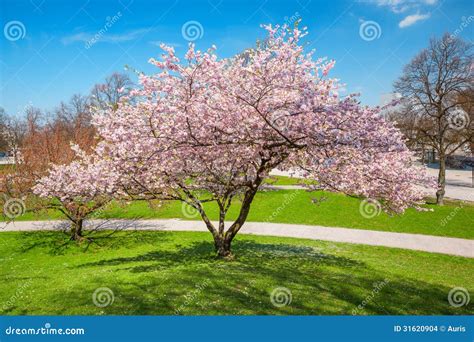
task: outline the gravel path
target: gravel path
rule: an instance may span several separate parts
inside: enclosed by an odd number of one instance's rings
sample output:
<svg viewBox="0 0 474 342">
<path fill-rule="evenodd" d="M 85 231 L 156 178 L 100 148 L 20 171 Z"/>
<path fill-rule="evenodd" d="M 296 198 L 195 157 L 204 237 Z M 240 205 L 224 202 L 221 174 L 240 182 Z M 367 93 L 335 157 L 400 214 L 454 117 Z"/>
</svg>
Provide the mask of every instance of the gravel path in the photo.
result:
<svg viewBox="0 0 474 342">
<path fill-rule="evenodd" d="M 367 230 L 344 228 L 274 223 L 246 222 L 239 233 L 248 234 L 302 238 L 330 241 L 390 247 L 438 253 L 474 258 L 474 240 L 416 234 L 397 233 Z M 120 227 L 128 229 L 134 229 L 174 231 L 208 231 L 202 221 L 184 221 L 176 219 L 166 220 L 144 220 L 132 221 L 128 220 L 90 221 L 91 225 L 103 224 L 103 228 L 113 228 Z M 29 221 L 25 222 L 16 222 L 5 226 L 0 226 L 0 231 L 26 231 L 59 229 L 60 221 Z"/>
</svg>

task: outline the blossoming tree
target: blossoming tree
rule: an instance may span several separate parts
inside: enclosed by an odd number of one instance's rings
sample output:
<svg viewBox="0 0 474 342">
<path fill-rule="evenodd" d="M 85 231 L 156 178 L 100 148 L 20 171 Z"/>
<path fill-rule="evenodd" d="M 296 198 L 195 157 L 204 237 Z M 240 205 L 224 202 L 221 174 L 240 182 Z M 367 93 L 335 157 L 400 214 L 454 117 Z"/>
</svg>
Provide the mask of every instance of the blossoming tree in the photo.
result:
<svg viewBox="0 0 474 342">
<path fill-rule="evenodd" d="M 93 154 L 86 154 L 76 146 L 73 147 L 77 155 L 77 159 L 68 164 L 54 165 L 46 176 L 42 177 L 33 188 L 34 193 L 47 201 L 42 208 L 59 210 L 71 222 L 70 239 L 76 241 L 80 242 L 84 240 L 83 231 L 84 221 L 107 204 L 115 197 L 119 194 L 119 174 L 110 169 L 111 164 L 104 160 Z"/>
<path fill-rule="evenodd" d="M 337 94 L 339 86 L 337 80 L 326 77 L 335 62 L 312 58 L 314 52 L 306 53 L 300 43 L 306 29 L 265 26 L 268 36 L 265 43 L 232 58 L 218 59 L 214 47 L 204 52 L 198 51 L 191 43 L 183 61 L 176 56 L 173 48 L 162 45 L 164 52 L 159 60 L 150 60 L 160 71 L 152 76 L 140 75 L 140 88 L 134 90 L 117 108 L 95 116 L 94 121 L 102 141 L 99 148 L 104 159 L 132 177 L 133 195 L 183 201 L 196 209 L 213 237 L 218 256 L 231 256 L 231 243 L 246 221 L 253 200 L 259 188 L 272 169 L 289 170 L 298 169 L 316 182 L 312 187 L 378 200 L 386 210 L 399 213 L 411 206 L 419 206 L 423 194 L 415 187 L 426 180 L 424 174 L 411 165 L 411 154 L 406 147 L 399 131 L 380 117 L 378 109 L 360 106 L 353 95 L 342 99 Z M 219 219 L 217 225 L 211 221 L 202 204 L 213 201 L 219 208 Z M 240 206 L 237 218 L 228 226 L 225 222 L 228 210 L 234 203 Z"/>
</svg>

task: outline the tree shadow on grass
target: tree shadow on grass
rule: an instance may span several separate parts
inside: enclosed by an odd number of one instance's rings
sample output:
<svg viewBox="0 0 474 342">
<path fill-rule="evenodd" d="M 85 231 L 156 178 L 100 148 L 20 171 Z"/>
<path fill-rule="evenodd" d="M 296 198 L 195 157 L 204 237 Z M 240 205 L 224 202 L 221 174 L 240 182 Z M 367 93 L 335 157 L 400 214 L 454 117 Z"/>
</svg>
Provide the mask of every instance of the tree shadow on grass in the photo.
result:
<svg viewBox="0 0 474 342">
<path fill-rule="evenodd" d="M 143 231 L 136 230 L 118 231 L 112 235 L 110 230 L 105 230 L 97 232 L 93 238 L 95 242 L 93 245 L 86 243 L 78 243 L 75 241 L 71 241 L 68 233 L 60 230 L 47 231 L 19 232 L 22 243 L 19 249 L 19 253 L 26 253 L 36 249 L 40 249 L 51 255 L 63 255 L 69 253 L 82 252 L 86 252 L 90 249 L 97 250 L 104 248 L 109 249 L 117 249 L 130 247 L 139 244 L 156 244 L 157 241 L 165 241 L 170 237 L 163 232 Z"/>
<path fill-rule="evenodd" d="M 67 237 L 63 232 L 57 231 L 41 231 L 37 232 L 18 232 L 21 238 L 19 238 L 22 242 L 18 252 L 22 253 L 26 253 L 36 249 L 41 249 L 48 250 L 50 254 L 60 254 L 59 247 L 66 241 Z"/>
<path fill-rule="evenodd" d="M 374 269 L 354 259 L 320 252 L 315 248 L 285 244 L 268 244 L 247 240 L 238 240 L 233 248 L 237 258 L 231 262 L 215 259 L 211 242 L 196 242 L 169 250 L 161 249 L 131 257 L 115 258 L 81 265 L 76 268 L 113 268 L 114 281 L 100 274 L 86 285 L 81 284 L 66 293 L 53 293 L 50 299 L 59 306 L 72 309 L 72 313 L 90 314 L 163 315 L 177 314 L 192 315 L 270 314 L 299 315 L 341 314 L 422 315 L 440 315 L 469 314 L 473 312 L 473 304 L 456 309 L 448 304 L 447 297 L 450 288 L 408 278 L 393 277 L 390 273 Z M 92 304 L 91 295 L 95 289 L 102 286 L 110 286 L 116 298 L 110 306 L 100 309 Z M 281 287 L 287 288 L 291 295 L 291 303 L 277 308 L 271 301 L 271 293 Z M 52 314 L 55 312 L 41 312 L 45 314 Z"/>
<path fill-rule="evenodd" d="M 251 265 L 251 267 L 257 267 L 251 264 L 255 260 L 259 260 L 259 263 L 267 264 L 278 263 L 282 257 L 285 261 L 285 267 L 289 267 L 289 269 L 298 268 L 302 261 L 318 263 L 320 265 L 336 265 L 339 267 L 352 267 L 362 264 L 357 261 L 343 257 L 322 253 L 312 247 L 291 245 L 287 244 L 263 244 L 245 240 L 238 242 L 234 248 L 234 252 L 236 256 L 233 261 L 227 261 L 216 258 L 212 243 L 203 241 L 193 243 L 188 246 L 182 247 L 178 245 L 175 250 L 157 250 L 140 255 L 129 257 L 114 258 L 90 263 L 80 264 L 79 268 L 89 267 L 122 266 L 120 269 L 135 273 L 155 272 L 166 268 L 196 265 L 222 266 L 229 265 L 233 267 L 237 265 Z M 146 265 L 136 265 L 137 262 L 146 262 Z"/>
</svg>

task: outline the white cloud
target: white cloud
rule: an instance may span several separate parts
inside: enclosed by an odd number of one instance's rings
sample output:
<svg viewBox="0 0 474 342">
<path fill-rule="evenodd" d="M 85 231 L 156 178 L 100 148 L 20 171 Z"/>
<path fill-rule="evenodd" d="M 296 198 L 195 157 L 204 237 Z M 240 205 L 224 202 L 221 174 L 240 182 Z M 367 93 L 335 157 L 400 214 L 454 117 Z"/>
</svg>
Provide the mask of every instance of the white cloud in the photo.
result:
<svg viewBox="0 0 474 342">
<path fill-rule="evenodd" d="M 129 41 L 133 40 L 146 33 L 149 29 L 139 29 L 120 34 L 110 34 L 99 31 L 96 33 L 81 32 L 73 35 L 62 38 L 61 41 L 64 45 L 67 45 L 76 42 L 82 42 L 86 43 L 94 39 L 98 42 L 110 42 L 115 43 Z"/>
<path fill-rule="evenodd" d="M 403 97 L 402 96 L 400 93 L 393 92 L 391 93 L 382 93 L 380 96 L 380 100 L 379 105 L 381 106 L 385 106 L 391 103 L 392 101 L 399 100 Z"/>
<path fill-rule="evenodd" d="M 425 14 L 417 14 L 419 13 L 411 15 L 406 16 L 403 20 L 399 22 L 399 27 L 401 28 L 405 28 L 410 26 L 416 23 L 416 22 L 428 19 L 430 16 L 430 14 L 429 13 Z"/>
<path fill-rule="evenodd" d="M 87 41 L 90 39 L 91 35 L 84 32 L 82 32 L 70 36 L 64 37 L 61 40 L 61 41 L 64 45 L 68 45 L 75 42 L 82 42 Z"/>
<path fill-rule="evenodd" d="M 183 44 L 177 43 L 172 43 L 174 42 L 169 43 L 160 41 L 150 41 L 149 43 L 155 46 L 159 46 L 158 47 L 163 43 L 168 46 L 170 46 L 174 48 L 178 48 L 183 46 Z"/>
<path fill-rule="evenodd" d="M 423 6 L 432 6 L 436 4 L 438 0 L 362 0 L 362 2 L 366 2 L 374 4 L 381 7 L 389 7 L 392 12 L 397 13 L 401 13 L 405 12 L 410 9 L 419 9 Z"/>
</svg>

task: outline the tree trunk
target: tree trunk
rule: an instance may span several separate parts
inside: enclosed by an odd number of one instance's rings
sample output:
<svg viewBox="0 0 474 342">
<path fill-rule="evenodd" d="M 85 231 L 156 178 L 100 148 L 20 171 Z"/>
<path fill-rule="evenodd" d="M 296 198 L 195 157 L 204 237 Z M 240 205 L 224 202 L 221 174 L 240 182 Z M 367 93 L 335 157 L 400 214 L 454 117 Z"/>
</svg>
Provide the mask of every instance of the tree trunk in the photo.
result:
<svg viewBox="0 0 474 342">
<path fill-rule="evenodd" d="M 71 237 L 70 239 L 74 241 L 81 241 L 84 239 L 82 234 L 83 224 L 83 220 L 81 219 L 72 222 L 71 227 Z"/>
<path fill-rule="evenodd" d="M 219 257 L 224 258 L 228 258 L 232 256 L 231 249 L 231 245 L 232 239 L 225 238 L 224 236 L 220 235 L 219 235 L 214 238 L 215 249 L 218 256 Z"/>
<path fill-rule="evenodd" d="M 245 222 L 247 218 L 250 208 L 250 206 L 259 187 L 262 182 L 262 178 L 258 178 L 250 189 L 246 191 L 243 199 L 239 214 L 237 218 L 227 231 L 225 231 L 225 219 L 228 207 L 223 203 L 219 203 L 220 209 L 219 224 L 218 231 L 214 226 L 207 216 L 203 208 L 199 205 L 198 209 L 202 219 L 213 236 L 215 248 L 218 257 L 229 259 L 232 259 L 231 244 L 233 239 Z M 192 200 L 196 200 L 188 192 L 188 195 Z M 264 172 L 262 168 L 259 172 Z"/>
<path fill-rule="evenodd" d="M 425 146 L 426 145 L 422 144 L 422 154 L 421 161 L 422 165 L 425 165 L 425 159 L 426 155 L 425 157 L 426 152 L 425 150 Z"/>
<path fill-rule="evenodd" d="M 446 157 L 444 153 L 440 153 L 439 158 L 439 163 L 438 186 L 439 188 L 436 193 L 437 202 L 435 202 L 439 205 L 443 205 L 444 203 L 445 188 L 446 176 Z"/>
</svg>

